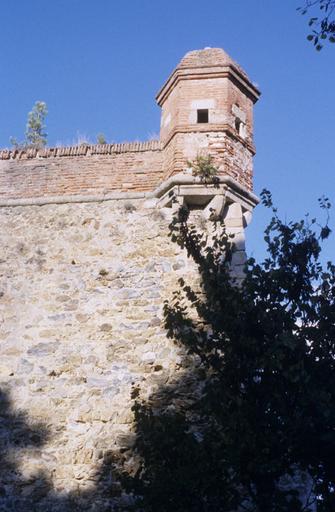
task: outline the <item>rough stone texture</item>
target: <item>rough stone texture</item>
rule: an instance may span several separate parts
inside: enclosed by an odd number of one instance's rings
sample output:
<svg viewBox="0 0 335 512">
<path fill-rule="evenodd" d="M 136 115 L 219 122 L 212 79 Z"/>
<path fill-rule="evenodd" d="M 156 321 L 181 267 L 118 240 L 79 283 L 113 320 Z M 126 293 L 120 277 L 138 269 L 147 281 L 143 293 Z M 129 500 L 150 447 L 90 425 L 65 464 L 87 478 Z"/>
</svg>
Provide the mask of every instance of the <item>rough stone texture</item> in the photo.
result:
<svg viewBox="0 0 335 512">
<path fill-rule="evenodd" d="M 33 432 L 35 424 L 41 424 L 47 433 L 44 442 L 34 447 L 7 446 L 8 454 L 20 476 L 20 486 L 13 491 L 16 478 L 8 469 L 2 477 L 2 487 L 8 489 L 0 499 L 5 511 L 6 495 L 25 496 L 31 489 L 37 508 L 36 479 L 52 481 L 50 489 L 44 483 L 40 498 L 43 503 L 51 493 L 82 492 L 94 488 L 96 476 L 104 459 L 111 451 L 128 443 L 132 422 L 130 393 L 132 384 L 140 383 L 145 397 L 177 375 L 181 355 L 171 341 L 167 340 L 162 321 L 162 305 L 176 287 L 176 280 L 189 269 L 189 263 L 167 236 L 167 225 L 171 216 L 170 208 L 160 211 L 141 208 L 139 202 L 134 202 L 131 211 L 128 203 L 110 201 L 99 204 L 59 205 L 6 208 L 0 209 L 1 234 L 0 291 L 1 295 L 0 316 L 0 389 L 8 391 L 13 407 L 12 416 L 27 414 L 26 420 Z"/>
<path fill-rule="evenodd" d="M 160 141 L 139 143 L 0 152 L 0 204 L 27 204 L 0 208 L 0 394 L 0 510 L 6 512 L 62 512 L 70 510 L 113 511 L 124 498 L 117 484 L 104 474 L 107 463 L 111 464 L 114 452 L 128 449 L 134 441 L 131 388 L 140 383 L 142 398 L 146 399 L 162 386 L 169 385 L 187 374 L 187 364 L 195 366 L 167 337 L 162 322 L 163 300 L 171 298 L 179 277 L 186 276 L 195 283 L 194 268 L 167 235 L 169 222 L 177 204 L 188 204 L 196 220 L 200 208 L 204 209 L 201 228 L 212 209 L 226 217 L 228 231 L 235 235 L 236 247 L 234 266 L 237 277 L 243 279 L 244 232 L 257 198 L 251 193 L 253 144 L 252 109 L 259 93 L 241 69 L 221 49 L 205 49 L 187 54 L 158 94 L 158 103 L 163 107 Z M 199 152 L 212 154 L 221 176 L 233 177 L 210 185 L 192 177 L 189 170 L 179 175 Z M 209 109 L 209 123 L 197 123 L 198 109 Z M 119 200 L 107 200 L 114 192 Z M 191 398 L 195 396 L 188 385 L 187 392 Z M 44 206 L 28 206 L 37 202 Z M 129 200 L 129 193 L 138 198 Z"/>
</svg>

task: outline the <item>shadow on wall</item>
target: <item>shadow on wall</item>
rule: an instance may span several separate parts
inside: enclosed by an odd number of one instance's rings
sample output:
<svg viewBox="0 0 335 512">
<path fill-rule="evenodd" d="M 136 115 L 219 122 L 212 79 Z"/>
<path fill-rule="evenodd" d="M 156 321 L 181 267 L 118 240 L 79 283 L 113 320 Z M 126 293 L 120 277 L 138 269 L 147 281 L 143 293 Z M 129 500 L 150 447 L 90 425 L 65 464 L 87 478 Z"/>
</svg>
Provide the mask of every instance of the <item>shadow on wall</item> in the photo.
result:
<svg viewBox="0 0 335 512">
<path fill-rule="evenodd" d="M 106 452 L 102 464 L 96 468 L 95 478 L 89 491 L 75 492 L 64 494 L 56 492 L 50 479 L 50 468 L 44 459 L 43 448 L 52 436 L 43 425 L 31 423 L 28 415 L 15 411 L 6 390 L 0 391 L 0 512 L 136 512 L 226 512 L 239 511 L 253 512 L 265 510 L 304 512 L 315 510 L 292 503 L 292 507 L 273 509 L 257 508 L 249 502 L 247 488 L 241 501 L 241 489 L 229 468 L 233 460 L 238 465 L 247 465 L 248 457 L 243 458 L 238 451 L 242 427 L 234 421 L 236 428 L 236 443 L 227 446 L 219 417 L 228 422 L 227 411 L 223 411 L 221 398 L 212 394 L 204 401 L 201 395 L 206 384 L 206 376 L 197 356 L 189 356 L 185 354 L 179 371 L 174 375 L 175 381 L 161 387 L 145 401 L 141 399 L 139 389 L 135 387 L 132 394 L 134 418 L 133 433 L 123 445 L 131 447 L 123 450 Z M 33 458 L 41 463 L 41 471 L 29 474 L 22 463 L 23 455 L 27 461 Z M 264 484 L 273 492 L 271 480 Z"/>
<path fill-rule="evenodd" d="M 21 460 L 23 455 L 33 454 L 36 456 L 48 439 L 49 434 L 46 428 L 40 424 L 33 424 L 29 421 L 29 417 L 26 413 L 14 411 L 10 399 L 8 392 L 4 390 L 0 390 L 0 507 L 2 511 L 27 510 L 33 510 L 32 504 L 46 495 L 47 495 L 51 488 L 50 484 L 42 472 L 26 478 L 19 470 Z"/>
<path fill-rule="evenodd" d="M 135 447 L 119 451 L 106 453 L 102 465 L 96 468 L 96 476 L 95 483 L 90 491 L 62 494 L 54 490 L 50 474 L 50 468 L 43 452 L 43 447 L 51 438 L 51 434 L 44 425 L 32 422 L 27 413 L 15 410 L 7 390 L 0 390 L 0 512 L 70 512 L 80 511 L 99 512 L 140 511 L 144 506 L 146 511 L 171 510 L 182 511 L 200 511 L 205 510 L 201 505 L 202 497 L 198 495 L 199 479 L 208 480 L 209 467 L 203 465 L 201 461 L 207 459 L 202 451 L 197 433 L 193 431 L 188 415 L 192 416 L 192 406 L 196 397 L 194 360 L 185 356 L 182 378 L 177 378 L 175 383 L 161 388 L 144 403 L 137 397 L 138 389 L 134 388 L 133 395 L 135 399 L 134 414 L 134 431 L 136 435 Z M 134 499 L 135 494 L 145 494 L 147 503 Z M 150 482 L 148 488 L 143 477 L 144 468 Z M 41 469 L 36 472 L 37 460 Z M 34 462 L 29 470 L 29 460 Z M 129 438 L 128 446 L 134 444 Z"/>
<path fill-rule="evenodd" d="M 68 494 L 64 496 L 54 491 L 49 475 L 48 461 L 43 453 L 43 446 L 50 440 L 51 434 L 44 425 L 31 422 L 28 414 L 15 411 L 7 390 L 0 390 L 0 512 L 58 512 L 88 510 L 101 512 L 114 509 L 99 502 L 100 495 L 103 494 L 105 502 L 111 500 L 105 488 L 101 494 L 100 483 L 105 481 L 106 472 L 104 467 L 97 479 L 98 483 L 96 489 L 92 492 L 80 495 Z M 36 472 L 36 460 L 40 465 L 40 470 Z M 34 463 L 30 472 L 29 463 L 33 459 Z"/>
<path fill-rule="evenodd" d="M 334 430 L 335 377 L 333 352 L 328 345 L 328 333 L 333 334 L 335 268 L 328 275 L 327 290 L 333 290 L 326 305 L 328 313 L 313 325 L 306 316 L 307 337 L 304 330 L 297 336 L 302 321 L 300 311 L 306 291 L 324 306 L 326 295 L 318 292 L 310 278 L 314 271 L 321 272 L 315 261 L 315 247 L 318 239 L 303 227 L 303 259 L 300 232 L 288 243 L 283 243 L 285 279 L 283 284 L 282 271 L 275 273 L 276 261 L 267 260 L 263 267 L 252 263 L 241 286 L 232 285 L 230 265 L 232 246 L 223 226 L 221 234 L 209 245 L 187 222 L 188 216 L 180 209 L 170 237 L 185 247 L 199 268 L 201 282 L 193 288 L 180 279 L 181 288 L 165 306 L 165 323 L 168 338 L 175 340 L 183 350 L 182 361 L 168 384 L 161 385 L 144 401 L 140 389 L 134 386 L 132 392 L 134 419 L 129 439 L 122 443 L 127 448 L 107 451 L 101 464 L 96 468 L 91 490 L 63 495 L 55 490 L 47 476 L 51 468 L 44 460 L 43 447 L 52 435 L 43 425 L 30 424 L 29 416 L 15 411 L 6 392 L 1 395 L 0 433 L 1 471 L 0 512 L 116 512 L 121 511 L 156 512 L 329 512 L 335 509 L 335 453 Z M 24 453 L 41 461 L 41 472 L 29 476 L 22 465 Z M 294 290 L 294 307 L 288 311 L 282 290 L 289 294 Z M 309 340 L 314 340 L 319 351 L 317 357 L 311 352 Z M 291 236 L 287 226 L 280 224 L 285 237 Z M 289 228 L 296 230 L 297 223 Z"/>
</svg>

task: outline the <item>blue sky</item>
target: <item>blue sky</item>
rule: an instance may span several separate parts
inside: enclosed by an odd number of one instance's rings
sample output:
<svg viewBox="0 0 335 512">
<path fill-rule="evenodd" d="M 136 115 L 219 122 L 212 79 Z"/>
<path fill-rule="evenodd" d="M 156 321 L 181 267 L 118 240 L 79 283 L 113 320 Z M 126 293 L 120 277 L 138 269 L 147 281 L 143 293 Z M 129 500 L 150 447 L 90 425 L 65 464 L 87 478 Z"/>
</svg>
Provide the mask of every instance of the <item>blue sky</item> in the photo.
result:
<svg viewBox="0 0 335 512">
<path fill-rule="evenodd" d="M 103 132 L 109 141 L 146 140 L 159 131 L 159 109 L 154 102 L 155 94 L 178 62 L 187 51 L 208 46 L 224 48 L 247 72 L 260 87 L 262 96 L 255 108 L 255 140 L 257 151 L 255 162 L 255 193 L 265 187 L 271 190 L 282 214 L 288 218 L 299 218 L 307 212 L 318 213 L 317 198 L 326 193 L 335 204 L 335 101 L 335 45 L 328 45 L 319 54 L 305 38 L 308 32 L 307 18 L 297 14 L 296 7 L 302 4 L 304 0 L 172 0 L 168 2 L 147 0 L 116 1 L 112 0 L 15 0 L 2 0 L 0 42 L 1 71 L 0 84 L 0 147 L 8 147 L 10 137 L 23 138 L 27 114 L 37 99 L 45 101 L 48 106 L 47 130 L 49 144 L 72 144 L 80 135 L 94 140 L 98 132 Z M 269 216 L 262 207 L 258 207 L 247 235 L 249 252 L 257 256 L 263 255 L 262 230 Z M 333 237 L 326 245 L 326 256 L 334 259 L 335 245 Z"/>
</svg>

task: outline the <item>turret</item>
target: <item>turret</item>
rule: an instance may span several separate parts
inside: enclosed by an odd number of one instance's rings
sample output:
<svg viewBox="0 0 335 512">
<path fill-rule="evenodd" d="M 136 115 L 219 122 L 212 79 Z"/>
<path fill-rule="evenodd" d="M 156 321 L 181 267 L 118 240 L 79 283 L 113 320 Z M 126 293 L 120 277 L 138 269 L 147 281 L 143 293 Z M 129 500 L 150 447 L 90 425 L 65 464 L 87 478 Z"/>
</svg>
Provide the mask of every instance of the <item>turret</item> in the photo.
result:
<svg viewBox="0 0 335 512">
<path fill-rule="evenodd" d="M 187 53 L 173 72 L 157 95 L 157 102 L 162 107 L 160 136 L 166 154 L 164 172 L 165 178 L 182 171 L 187 167 L 187 161 L 195 158 L 198 153 L 208 153 L 212 155 L 221 175 L 229 175 L 250 190 L 252 189 L 252 157 L 255 152 L 253 141 L 253 106 L 260 94 L 258 90 L 238 64 L 234 62 L 224 50 L 217 48 L 207 48 Z"/>
<path fill-rule="evenodd" d="M 200 209 L 206 219 L 214 216 L 223 218 L 228 232 L 234 235 L 235 250 L 232 263 L 236 276 L 243 278 L 245 258 L 245 228 L 251 220 L 252 211 L 259 199 L 252 193 L 253 164 L 252 159 L 255 153 L 253 141 L 253 106 L 259 97 L 260 92 L 237 63 L 234 62 L 224 50 L 217 48 L 206 48 L 187 53 L 173 72 L 157 95 L 157 101 L 162 109 L 160 137 L 164 154 L 163 163 L 163 182 L 157 191 L 158 205 L 171 207 L 183 204 L 193 209 Z M 215 183 L 196 178 L 190 173 L 189 162 L 195 159 L 198 155 L 211 155 L 218 171 Z"/>
</svg>

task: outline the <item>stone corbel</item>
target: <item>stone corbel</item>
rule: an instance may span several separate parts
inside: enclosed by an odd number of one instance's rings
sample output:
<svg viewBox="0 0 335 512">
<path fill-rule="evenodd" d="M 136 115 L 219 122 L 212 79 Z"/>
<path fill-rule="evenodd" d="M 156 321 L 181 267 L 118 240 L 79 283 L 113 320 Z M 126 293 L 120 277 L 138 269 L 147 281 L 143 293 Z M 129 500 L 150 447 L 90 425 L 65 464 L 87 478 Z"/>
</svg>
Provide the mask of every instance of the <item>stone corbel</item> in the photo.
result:
<svg viewBox="0 0 335 512">
<path fill-rule="evenodd" d="M 216 195 L 211 199 L 209 203 L 204 209 L 202 213 L 203 217 L 208 220 L 211 219 L 211 220 L 215 220 L 219 219 L 222 215 L 225 205 L 226 200 L 225 195 L 221 194 L 223 195 Z"/>
<path fill-rule="evenodd" d="M 183 206 L 185 201 L 183 196 L 177 196 L 179 195 L 175 196 L 174 195 L 172 202 L 172 210 L 173 212 L 177 212 L 181 206 Z"/>
<path fill-rule="evenodd" d="M 198 206 L 204 210 L 212 208 L 217 215 L 226 203 L 240 203 L 244 213 L 251 212 L 259 201 L 257 196 L 243 186 L 228 175 L 223 176 L 219 176 L 217 182 L 213 183 L 209 183 L 202 180 L 187 173 L 179 173 L 172 176 L 160 184 L 154 191 L 146 194 L 148 206 L 154 203 L 148 201 L 155 198 L 155 204 L 158 208 L 167 207 L 172 207 L 173 198 L 183 196 L 186 203 L 192 206 Z M 248 224 L 250 220 L 248 213 L 245 217 L 245 223 Z"/>
<path fill-rule="evenodd" d="M 231 263 L 234 275 L 238 279 L 243 279 L 244 275 L 244 266 L 247 259 L 245 249 L 245 225 L 246 221 L 251 219 L 249 215 L 244 215 L 248 212 L 244 212 L 240 203 L 235 202 L 226 206 L 223 212 L 223 219 L 228 234 L 233 236 L 232 240 L 233 246 L 233 251 Z"/>
</svg>

